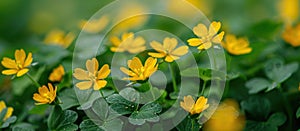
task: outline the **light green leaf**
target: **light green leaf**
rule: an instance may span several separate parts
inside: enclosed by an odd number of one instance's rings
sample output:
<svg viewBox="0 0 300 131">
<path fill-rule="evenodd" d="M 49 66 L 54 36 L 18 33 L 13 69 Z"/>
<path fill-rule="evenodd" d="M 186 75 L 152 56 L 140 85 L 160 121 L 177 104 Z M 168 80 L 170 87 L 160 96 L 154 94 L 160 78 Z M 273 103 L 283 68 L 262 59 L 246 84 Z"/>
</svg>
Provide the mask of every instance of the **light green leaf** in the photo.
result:
<svg viewBox="0 0 300 131">
<path fill-rule="evenodd" d="M 147 121 L 151 122 L 155 122 L 159 121 L 159 116 L 157 114 L 161 112 L 162 108 L 159 104 L 155 103 L 148 103 L 141 107 L 139 111 L 136 111 L 131 114 L 129 118 L 129 122 L 132 124 L 137 125 L 141 125 L 145 123 Z"/>
<path fill-rule="evenodd" d="M 65 110 L 75 106 L 78 106 L 79 104 L 78 99 L 73 88 L 69 88 L 67 89 L 66 89 L 62 91 L 59 94 L 58 92 L 58 96 L 59 100 L 63 103 L 61 104 L 60 105 L 62 108 L 62 110 Z"/>
<path fill-rule="evenodd" d="M 271 83 L 267 80 L 263 78 L 254 78 L 250 80 L 246 83 L 246 86 L 249 90 L 249 94 L 255 94 L 267 88 L 268 88 L 268 87 L 270 84 Z"/>
<path fill-rule="evenodd" d="M 55 106 L 52 111 L 48 119 L 48 127 L 52 130 L 77 130 L 78 128 L 79 127 L 75 124 L 73 124 L 77 119 L 78 116 L 76 112 L 71 110 L 67 110 L 63 111 L 62 110 L 60 106 Z"/>
<path fill-rule="evenodd" d="M 267 62 L 265 66 L 265 72 L 269 79 L 270 79 L 277 83 L 281 83 L 285 81 L 287 79 L 295 72 L 298 70 L 298 63 L 293 63 L 286 65 L 284 65 L 284 62 L 282 60 L 278 59 L 272 59 Z"/>
<path fill-rule="evenodd" d="M 298 118 L 300 117 L 300 106 L 297 110 L 296 115 L 297 119 Z"/>
</svg>

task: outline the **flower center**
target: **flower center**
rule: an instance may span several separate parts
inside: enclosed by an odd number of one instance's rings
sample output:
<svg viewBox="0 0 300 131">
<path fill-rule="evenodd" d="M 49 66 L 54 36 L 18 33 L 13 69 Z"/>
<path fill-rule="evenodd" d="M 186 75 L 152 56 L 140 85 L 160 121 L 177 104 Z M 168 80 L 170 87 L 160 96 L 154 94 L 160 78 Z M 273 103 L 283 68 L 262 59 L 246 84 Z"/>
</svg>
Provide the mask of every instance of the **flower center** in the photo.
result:
<svg viewBox="0 0 300 131">
<path fill-rule="evenodd" d="M 92 80 L 96 80 L 96 78 L 95 74 L 94 74 L 90 72 L 89 73 L 89 79 Z"/>
<path fill-rule="evenodd" d="M 51 94 L 47 93 L 46 93 L 42 95 L 44 96 L 42 97 L 44 97 L 50 102 L 48 103 L 52 102 L 52 101 L 51 97 L 52 99 Z"/>
</svg>

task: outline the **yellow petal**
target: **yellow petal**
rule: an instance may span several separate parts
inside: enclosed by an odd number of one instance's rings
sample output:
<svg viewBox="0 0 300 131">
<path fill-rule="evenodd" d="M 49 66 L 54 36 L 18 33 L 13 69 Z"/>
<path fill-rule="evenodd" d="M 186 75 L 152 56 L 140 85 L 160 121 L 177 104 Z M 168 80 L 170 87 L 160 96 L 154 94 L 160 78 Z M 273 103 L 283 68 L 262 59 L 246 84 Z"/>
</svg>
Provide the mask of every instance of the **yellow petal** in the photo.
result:
<svg viewBox="0 0 300 131">
<path fill-rule="evenodd" d="M 22 65 L 24 65 L 25 57 L 26 59 L 26 54 L 24 50 L 22 49 L 18 50 L 15 51 L 15 55 L 16 63 L 18 63 Z"/>
<path fill-rule="evenodd" d="M 66 48 L 70 46 L 71 42 L 72 43 L 76 36 L 75 35 L 73 32 L 68 33 L 66 36 L 65 35 L 64 41 L 62 45 L 62 47 Z"/>
<path fill-rule="evenodd" d="M 146 60 L 145 64 L 145 68 L 152 67 L 154 67 L 156 65 L 157 61 L 158 60 L 152 57 L 150 57 Z"/>
<path fill-rule="evenodd" d="M 118 47 L 112 47 L 109 49 L 113 52 L 124 52 L 125 50 L 125 49 Z"/>
<path fill-rule="evenodd" d="M 132 47 L 128 49 L 127 49 L 129 53 L 132 53 L 133 54 L 142 52 L 146 50 L 146 47 L 145 46 L 141 46 L 139 47 Z"/>
<path fill-rule="evenodd" d="M 198 36 L 199 37 L 204 37 L 208 35 L 208 31 L 207 27 L 203 24 L 198 24 L 197 26 L 193 28 L 193 30 L 194 34 Z"/>
<path fill-rule="evenodd" d="M 148 55 L 149 55 L 156 58 L 162 58 L 166 56 L 166 54 L 164 53 L 159 53 L 149 52 Z"/>
<path fill-rule="evenodd" d="M 134 34 L 131 32 L 127 33 L 124 33 L 122 36 L 122 41 L 123 41 L 130 37 L 134 37 Z"/>
<path fill-rule="evenodd" d="M 24 67 L 25 67 L 29 66 L 32 62 L 33 61 L 32 54 L 33 53 L 29 53 L 24 63 Z"/>
<path fill-rule="evenodd" d="M 22 76 L 28 72 L 30 70 L 26 68 L 25 68 L 23 69 L 19 71 L 18 70 L 17 77 L 18 77 Z"/>
<path fill-rule="evenodd" d="M 197 38 L 192 38 L 188 40 L 189 45 L 192 46 L 199 46 L 201 43 L 202 45 L 202 43 L 201 39 Z"/>
<path fill-rule="evenodd" d="M 209 29 L 209 35 L 214 35 L 220 30 L 221 26 L 221 22 L 215 22 L 215 21 L 211 23 Z"/>
<path fill-rule="evenodd" d="M 158 52 L 165 52 L 165 50 L 162 44 L 156 41 L 152 41 L 150 44 L 151 47 Z"/>
<path fill-rule="evenodd" d="M 4 101 L 0 101 L 0 113 L 5 107 L 6 109 L 6 105 Z"/>
<path fill-rule="evenodd" d="M 173 57 L 172 57 L 169 55 L 167 55 L 165 59 L 166 62 L 173 62 L 174 61 Z"/>
<path fill-rule="evenodd" d="M 15 61 L 9 58 L 4 57 L 2 61 L 1 62 L 2 65 L 7 68 L 17 69 L 17 65 L 16 65 Z"/>
<path fill-rule="evenodd" d="M 188 46 L 183 46 L 179 47 L 170 53 L 171 55 L 180 56 L 184 55 L 188 53 Z"/>
<path fill-rule="evenodd" d="M 106 86 L 107 82 L 106 80 L 100 80 L 96 81 L 96 83 L 94 85 L 94 90 L 98 90 Z"/>
<path fill-rule="evenodd" d="M 206 50 L 210 48 L 211 48 L 212 44 L 211 42 L 207 42 L 205 43 L 204 43 L 197 48 L 200 50 L 204 50 L 205 49 Z"/>
<path fill-rule="evenodd" d="M 84 70 L 80 68 L 76 68 L 74 73 L 73 74 L 74 77 L 79 80 L 89 80 L 89 78 L 88 73 Z"/>
<path fill-rule="evenodd" d="M 168 38 L 168 37 L 164 39 L 163 44 L 164 49 L 168 51 L 171 51 L 175 49 L 178 43 L 176 39 L 174 38 Z"/>
<path fill-rule="evenodd" d="M 18 71 L 13 69 L 9 70 L 4 70 L 3 69 L 2 74 L 6 75 L 10 75 L 17 74 Z"/>
<path fill-rule="evenodd" d="M 189 112 L 191 111 L 194 106 L 195 102 L 193 98 L 191 97 L 193 96 L 187 95 L 189 96 L 184 96 L 183 100 L 184 101 L 180 102 L 181 107 L 185 110 Z"/>
<path fill-rule="evenodd" d="M 139 69 L 143 67 L 142 63 L 138 57 L 134 57 L 133 59 L 128 61 L 128 66 L 131 70 L 135 71 L 133 70 Z"/>
<path fill-rule="evenodd" d="M 10 117 L 11 117 L 11 116 L 13 112 L 13 108 L 12 107 L 8 107 L 7 110 L 7 112 L 4 118 L 4 121 Z"/>
<path fill-rule="evenodd" d="M 114 36 L 110 38 L 110 41 L 114 46 L 118 47 L 121 43 L 121 41 L 118 37 Z"/>
<path fill-rule="evenodd" d="M 145 38 L 140 37 L 138 37 L 134 39 L 132 45 L 133 46 L 135 47 L 144 45 L 146 42 L 144 39 Z"/>
<path fill-rule="evenodd" d="M 47 98 L 43 97 L 39 94 L 35 93 L 33 96 L 33 99 L 37 102 L 45 104 L 47 104 L 49 101 Z"/>
<path fill-rule="evenodd" d="M 121 67 L 120 70 L 124 73 L 130 76 L 132 76 L 137 75 L 135 73 L 123 67 Z"/>
<path fill-rule="evenodd" d="M 48 94 L 49 92 L 48 88 L 44 85 L 42 87 L 38 88 L 38 90 L 39 94 L 43 96 L 44 94 Z"/>
<path fill-rule="evenodd" d="M 93 60 L 87 60 L 86 63 L 86 67 L 88 71 L 89 72 L 93 74 L 95 74 L 99 67 L 97 66 L 99 66 L 98 62 L 96 58 L 91 59 Z"/>
<path fill-rule="evenodd" d="M 221 43 L 221 42 L 223 39 L 225 33 L 224 32 L 223 30 L 222 32 L 213 38 L 212 41 L 214 43 Z"/>
<path fill-rule="evenodd" d="M 103 67 L 99 70 L 98 75 L 98 79 L 103 79 L 107 77 L 110 73 L 109 65 L 107 64 L 103 65 L 105 66 L 101 66 Z"/>
<path fill-rule="evenodd" d="M 83 81 L 85 82 L 80 82 L 76 84 L 76 88 L 77 87 L 81 90 L 85 90 L 90 88 L 92 86 L 93 82 L 91 81 Z"/>
</svg>

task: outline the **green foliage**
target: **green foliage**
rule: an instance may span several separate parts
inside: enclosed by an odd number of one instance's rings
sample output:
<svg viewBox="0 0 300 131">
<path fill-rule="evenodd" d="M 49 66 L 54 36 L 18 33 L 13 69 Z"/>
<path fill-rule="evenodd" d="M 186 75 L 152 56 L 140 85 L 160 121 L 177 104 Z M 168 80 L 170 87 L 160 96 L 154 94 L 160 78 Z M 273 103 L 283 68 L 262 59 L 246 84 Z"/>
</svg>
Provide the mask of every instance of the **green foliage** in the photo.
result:
<svg viewBox="0 0 300 131">
<path fill-rule="evenodd" d="M 57 131 L 66 130 L 77 130 L 78 128 L 79 127 L 75 124 L 74 123 L 77 119 L 78 118 L 78 114 L 74 111 L 70 110 L 67 110 L 63 111 L 60 106 L 54 106 L 52 111 L 48 119 L 48 127 L 52 130 L 59 130 Z"/>
</svg>

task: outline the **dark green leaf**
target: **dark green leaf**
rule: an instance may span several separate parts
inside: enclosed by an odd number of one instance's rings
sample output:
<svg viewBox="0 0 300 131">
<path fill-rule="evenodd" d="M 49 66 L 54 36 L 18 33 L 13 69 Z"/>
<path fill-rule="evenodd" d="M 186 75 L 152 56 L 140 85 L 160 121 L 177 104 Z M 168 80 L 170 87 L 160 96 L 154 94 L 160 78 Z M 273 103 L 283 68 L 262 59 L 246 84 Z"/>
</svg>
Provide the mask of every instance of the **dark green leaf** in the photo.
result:
<svg viewBox="0 0 300 131">
<path fill-rule="evenodd" d="M 18 124 L 13 126 L 12 130 L 15 131 L 35 131 L 35 127 L 32 125 L 28 123 L 20 123 Z"/>
<path fill-rule="evenodd" d="M 300 117 L 300 106 L 297 110 L 296 115 L 297 119 L 298 118 Z"/>
<path fill-rule="evenodd" d="M 53 130 L 77 130 L 78 126 L 75 124 L 73 124 L 77 119 L 78 116 L 76 112 L 69 110 L 62 111 L 61 107 L 59 106 L 55 106 L 52 111 L 48 119 L 48 127 Z"/>
<path fill-rule="evenodd" d="M 114 94 L 112 95 L 107 98 L 107 102 L 110 103 L 111 103 L 111 108 L 115 111 L 122 115 L 128 114 L 132 113 L 135 109 L 137 105 L 138 104 L 136 104 L 125 99 L 120 95 L 118 94 Z"/>
<path fill-rule="evenodd" d="M 83 121 L 82 121 L 80 125 L 79 126 L 80 130 L 83 131 L 105 131 L 99 127 L 101 126 L 96 125 L 92 120 L 88 119 Z"/>
<path fill-rule="evenodd" d="M 161 112 L 162 108 L 159 104 L 155 103 L 148 103 L 141 107 L 139 111 L 136 111 L 131 114 L 129 118 L 129 122 L 132 124 L 137 125 L 141 125 L 145 123 L 147 121 L 151 122 L 155 122 L 159 121 L 159 116 L 157 114 Z"/>
<path fill-rule="evenodd" d="M 246 83 L 246 86 L 249 90 L 249 94 L 254 94 L 259 92 L 267 88 L 268 88 L 268 87 L 270 84 L 271 83 L 267 80 L 263 78 L 254 78 L 250 80 Z"/>
<path fill-rule="evenodd" d="M 268 123 L 277 127 L 282 125 L 286 122 L 287 118 L 285 114 L 281 113 L 274 113 L 276 114 L 272 114 L 268 120 L 267 123 Z"/>
<path fill-rule="evenodd" d="M 246 127 L 245 131 L 276 131 L 278 130 L 277 127 L 272 125 L 268 123 L 262 122 L 251 121 L 247 121 Z"/>
<path fill-rule="evenodd" d="M 49 105 L 45 104 L 41 105 L 37 105 L 32 108 L 29 112 L 31 114 L 37 114 L 41 115 L 45 113 L 45 112 L 49 107 Z"/>
<path fill-rule="evenodd" d="M 0 128 L 4 128 L 9 127 L 10 124 L 14 123 L 17 119 L 17 117 L 16 116 L 12 116 L 10 117 L 4 121 L 4 124 L 3 122 Z"/>
<path fill-rule="evenodd" d="M 189 116 L 185 118 L 180 124 L 176 126 L 176 129 L 180 131 L 188 131 L 186 130 L 193 131 L 199 131 L 201 127 L 201 126 L 195 119 L 191 119 Z"/>
<path fill-rule="evenodd" d="M 265 72 L 268 77 L 269 78 L 273 80 L 274 82 L 281 83 L 287 79 L 296 71 L 297 71 L 298 67 L 298 63 L 294 63 L 286 65 L 284 65 L 284 62 L 282 60 L 278 59 L 271 59 L 273 60 L 269 60 L 265 66 Z"/>
<path fill-rule="evenodd" d="M 65 110 L 75 106 L 78 106 L 79 104 L 77 96 L 75 93 L 74 89 L 73 88 L 70 88 L 66 89 L 62 91 L 59 94 L 58 92 L 58 96 L 59 100 L 63 103 L 59 105 L 62 107 L 62 110 Z"/>
<path fill-rule="evenodd" d="M 269 114 L 271 109 L 271 105 L 268 99 L 267 99 L 263 97 L 253 96 L 241 102 L 241 104 L 242 109 L 243 109 L 253 117 L 258 118 L 260 118 L 267 119 L 267 118 Z"/>
</svg>

